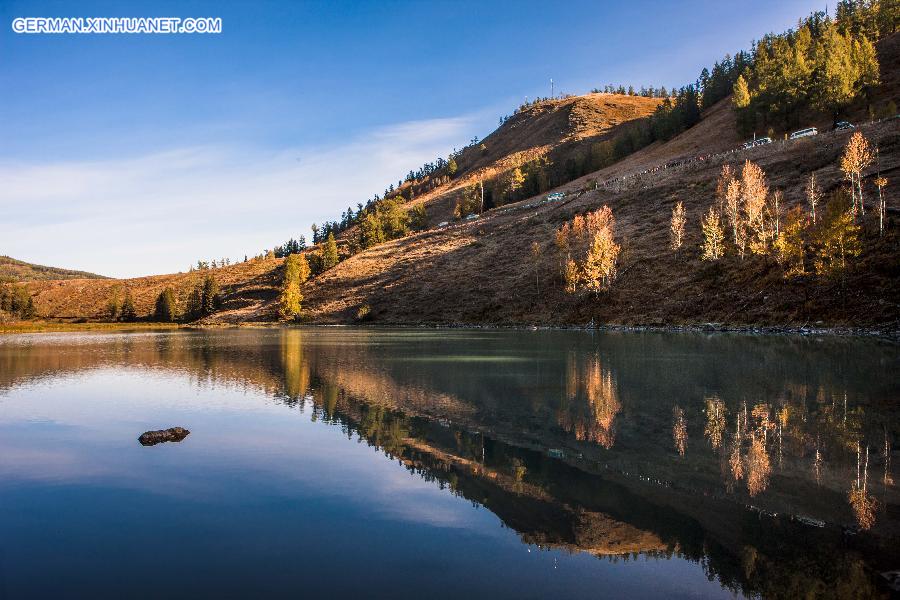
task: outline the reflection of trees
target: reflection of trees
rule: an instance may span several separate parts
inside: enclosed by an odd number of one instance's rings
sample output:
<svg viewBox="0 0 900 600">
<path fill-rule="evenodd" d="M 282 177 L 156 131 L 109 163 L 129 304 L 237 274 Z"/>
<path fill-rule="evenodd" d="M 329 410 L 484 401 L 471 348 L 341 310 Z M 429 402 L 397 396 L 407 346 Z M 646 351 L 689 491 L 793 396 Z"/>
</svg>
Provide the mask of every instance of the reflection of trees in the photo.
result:
<svg viewBox="0 0 900 600">
<path fill-rule="evenodd" d="M 612 447 L 615 441 L 615 419 L 621 407 L 612 373 L 602 367 L 599 356 L 591 355 L 584 365 L 575 355 L 570 353 L 566 364 L 566 395 L 560 406 L 558 413 L 558 423 L 566 432 L 574 434 L 577 440 L 596 443 L 608 449 Z"/>
<path fill-rule="evenodd" d="M 725 427 L 726 418 L 725 403 L 716 396 L 705 399 L 706 407 L 706 417 L 707 421 L 704 431 L 704 435 L 708 438 L 713 449 L 719 449 L 722 444 Z"/>
<path fill-rule="evenodd" d="M 673 407 L 673 422 L 672 431 L 675 447 L 681 457 L 685 455 L 687 439 L 687 427 L 683 409 L 677 406 Z"/>
<path fill-rule="evenodd" d="M 748 493 L 753 497 L 766 489 L 768 485 L 771 468 L 770 462 L 764 439 L 759 433 L 753 433 L 746 460 L 747 480 Z"/>
<path fill-rule="evenodd" d="M 771 424 L 768 419 L 768 407 L 764 405 L 757 405 L 751 414 L 757 426 L 748 432 L 745 420 L 747 416 L 746 410 L 737 413 L 735 417 L 735 430 L 728 451 L 728 472 L 729 476 L 726 480 L 729 490 L 733 489 L 734 484 L 745 477 L 749 496 L 755 496 L 764 491 L 768 486 L 771 470 L 771 466 L 766 444 L 766 431 Z M 744 448 L 747 444 L 746 453 Z"/>
<path fill-rule="evenodd" d="M 295 329 L 286 329 L 281 331 L 281 342 L 280 347 L 282 364 L 284 376 L 284 389 L 287 396 L 294 400 L 305 397 L 310 384 L 310 371 L 308 363 L 303 360 L 302 339 L 302 332 Z"/>
<path fill-rule="evenodd" d="M 851 488 L 848 494 L 848 500 L 860 529 L 867 530 L 871 528 L 875 521 L 875 511 L 877 507 L 877 501 L 867 493 L 867 473 L 869 457 L 868 445 L 865 449 L 864 456 L 858 441 L 857 444 L 857 473 L 856 480 L 851 484 Z"/>
</svg>

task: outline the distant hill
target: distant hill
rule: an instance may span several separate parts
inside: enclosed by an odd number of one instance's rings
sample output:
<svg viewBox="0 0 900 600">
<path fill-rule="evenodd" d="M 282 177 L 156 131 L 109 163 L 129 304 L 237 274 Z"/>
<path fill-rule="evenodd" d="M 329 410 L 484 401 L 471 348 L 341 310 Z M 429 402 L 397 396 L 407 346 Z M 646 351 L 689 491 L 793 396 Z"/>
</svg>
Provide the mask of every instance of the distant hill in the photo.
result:
<svg viewBox="0 0 900 600">
<path fill-rule="evenodd" d="M 59 280 L 70 279 L 103 279 L 106 277 L 92 273 L 33 264 L 22 261 L 6 256 L 0 256 L 0 279 L 9 279 L 17 281 Z"/>
</svg>

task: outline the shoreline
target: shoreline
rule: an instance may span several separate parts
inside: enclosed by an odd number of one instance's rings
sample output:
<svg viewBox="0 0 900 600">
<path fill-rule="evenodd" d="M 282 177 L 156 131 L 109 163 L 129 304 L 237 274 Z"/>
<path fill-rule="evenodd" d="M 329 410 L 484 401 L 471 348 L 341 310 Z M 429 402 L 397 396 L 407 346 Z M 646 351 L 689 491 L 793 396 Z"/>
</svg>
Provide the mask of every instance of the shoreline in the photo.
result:
<svg viewBox="0 0 900 600">
<path fill-rule="evenodd" d="M 256 328 L 320 328 L 337 327 L 414 329 L 449 329 L 543 331 L 626 332 L 695 333 L 731 333 L 749 335 L 776 335 L 806 337 L 817 336 L 874 338 L 896 342 L 900 342 L 900 324 L 891 324 L 878 327 L 825 326 L 737 325 L 710 323 L 679 325 L 624 325 L 618 324 L 582 325 L 495 324 L 473 323 L 418 323 L 400 322 L 330 323 L 291 323 L 287 322 L 253 321 L 231 324 L 210 324 L 148 322 L 126 323 L 94 322 L 73 323 L 72 322 L 17 322 L 9 324 L 0 324 L 0 336 L 31 333 L 72 333 L 98 331 L 122 332 L 156 330 L 202 330 Z"/>
</svg>

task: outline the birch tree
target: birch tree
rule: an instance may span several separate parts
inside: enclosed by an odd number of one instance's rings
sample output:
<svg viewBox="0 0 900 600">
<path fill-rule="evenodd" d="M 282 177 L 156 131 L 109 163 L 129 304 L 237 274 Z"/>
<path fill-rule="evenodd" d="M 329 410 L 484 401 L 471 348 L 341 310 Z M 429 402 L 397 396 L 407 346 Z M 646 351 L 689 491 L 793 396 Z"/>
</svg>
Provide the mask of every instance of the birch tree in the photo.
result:
<svg viewBox="0 0 900 600">
<path fill-rule="evenodd" d="M 763 170 L 757 165 L 747 160 L 744 165 L 741 174 L 741 187 L 742 207 L 747 226 L 753 238 L 750 244 L 751 250 L 756 253 L 764 253 L 768 245 L 768 236 L 766 228 L 766 206 L 768 195 L 768 184 Z"/>
<path fill-rule="evenodd" d="M 817 220 L 817 214 L 816 210 L 821 201 L 821 191 L 818 185 L 815 173 L 814 172 L 810 174 L 805 190 L 806 198 L 809 208 L 812 224 L 815 225 Z"/>
<path fill-rule="evenodd" d="M 855 131 L 851 137 L 840 160 L 840 167 L 846 177 L 850 182 L 851 186 L 852 214 L 856 215 L 858 209 L 864 216 L 865 210 L 862 187 L 862 172 L 871 165 L 874 159 L 870 144 L 860 131 Z"/>
<path fill-rule="evenodd" d="M 711 206 L 708 211 L 701 220 L 702 234 L 703 232 L 702 257 L 703 260 L 714 261 L 722 257 L 724 233 L 721 226 L 719 213 L 715 206 Z"/>
<path fill-rule="evenodd" d="M 686 218 L 683 204 L 680 200 L 673 208 L 670 225 L 670 248 L 677 251 L 683 245 L 683 237 Z"/>
<path fill-rule="evenodd" d="M 878 190 L 879 210 L 879 235 L 882 236 L 884 232 L 884 227 L 886 207 L 885 197 L 883 191 L 888 182 L 886 178 L 880 176 L 875 179 L 875 184 Z"/>
</svg>

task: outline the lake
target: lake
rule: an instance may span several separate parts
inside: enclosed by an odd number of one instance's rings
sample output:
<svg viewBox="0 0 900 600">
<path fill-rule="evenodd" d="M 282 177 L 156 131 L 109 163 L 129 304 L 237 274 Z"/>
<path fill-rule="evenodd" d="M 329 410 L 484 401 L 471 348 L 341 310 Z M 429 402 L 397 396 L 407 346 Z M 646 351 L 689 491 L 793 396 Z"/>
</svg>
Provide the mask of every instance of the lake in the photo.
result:
<svg viewBox="0 0 900 600">
<path fill-rule="evenodd" d="M 900 346 L 872 339 L 688 333 L 312 328 L 0 335 L 0 598 L 81 597 L 295 597 L 488 598 L 875 597 L 890 593 L 882 573 L 900 569 L 900 500 L 892 465 L 900 432 Z M 176 426 L 191 431 L 183 440 L 145 446 L 137 441 L 142 433 Z"/>
</svg>

